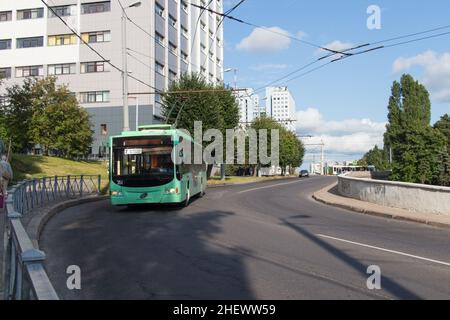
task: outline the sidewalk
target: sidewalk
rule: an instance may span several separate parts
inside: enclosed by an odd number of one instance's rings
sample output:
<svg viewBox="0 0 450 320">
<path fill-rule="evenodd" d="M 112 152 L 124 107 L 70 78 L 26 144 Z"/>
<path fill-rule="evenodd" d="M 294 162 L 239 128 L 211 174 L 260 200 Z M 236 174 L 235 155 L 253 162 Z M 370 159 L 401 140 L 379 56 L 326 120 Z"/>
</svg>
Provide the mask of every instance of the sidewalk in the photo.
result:
<svg viewBox="0 0 450 320">
<path fill-rule="evenodd" d="M 335 206 L 365 214 L 400 220 L 425 224 L 438 227 L 450 229 L 450 216 L 445 216 L 436 214 L 413 212 L 407 210 L 384 206 L 363 201 L 341 196 L 337 193 L 337 183 L 314 193 L 313 198 L 318 201 L 326 204 Z"/>
<path fill-rule="evenodd" d="M 0 208 L 0 300 L 3 300 L 3 259 L 4 241 L 4 220 L 5 210 Z"/>
</svg>

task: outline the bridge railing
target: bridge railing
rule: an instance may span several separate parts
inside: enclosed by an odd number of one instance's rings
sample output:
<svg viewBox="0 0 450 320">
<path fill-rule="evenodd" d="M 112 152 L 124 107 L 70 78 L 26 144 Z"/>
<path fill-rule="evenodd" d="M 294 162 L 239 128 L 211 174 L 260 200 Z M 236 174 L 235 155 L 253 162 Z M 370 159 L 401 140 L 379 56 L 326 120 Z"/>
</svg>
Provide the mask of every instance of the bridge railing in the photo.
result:
<svg viewBox="0 0 450 320">
<path fill-rule="evenodd" d="M 21 220 L 22 217 L 32 214 L 37 209 L 47 204 L 64 200 L 78 198 L 88 195 L 100 194 L 101 188 L 101 176 L 79 175 L 78 176 L 48 177 L 20 182 L 9 191 L 5 206 L 5 217 L 3 271 L 4 299 L 9 300 L 35 299 L 40 300 L 58 300 L 58 297 L 52 285 L 44 268 L 45 253 L 35 248 Z"/>
</svg>

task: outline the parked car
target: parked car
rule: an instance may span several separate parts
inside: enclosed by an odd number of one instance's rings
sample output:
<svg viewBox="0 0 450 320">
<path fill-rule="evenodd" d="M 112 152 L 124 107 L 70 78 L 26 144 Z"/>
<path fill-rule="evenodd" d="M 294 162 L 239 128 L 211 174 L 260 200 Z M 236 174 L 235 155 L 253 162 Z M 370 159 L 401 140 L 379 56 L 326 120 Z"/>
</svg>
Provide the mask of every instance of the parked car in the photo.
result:
<svg viewBox="0 0 450 320">
<path fill-rule="evenodd" d="M 307 170 L 301 170 L 299 176 L 301 178 L 305 177 L 309 177 L 309 171 Z"/>
</svg>

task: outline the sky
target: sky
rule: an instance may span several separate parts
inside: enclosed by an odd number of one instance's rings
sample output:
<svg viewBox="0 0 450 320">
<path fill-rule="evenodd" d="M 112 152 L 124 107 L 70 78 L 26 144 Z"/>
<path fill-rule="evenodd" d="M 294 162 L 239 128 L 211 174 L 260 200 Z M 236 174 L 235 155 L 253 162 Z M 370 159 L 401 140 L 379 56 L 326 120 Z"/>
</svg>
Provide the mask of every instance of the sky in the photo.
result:
<svg viewBox="0 0 450 320">
<path fill-rule="evenodd" d="M 446 0 L 351 0 L 347 1 L 265 0 L 247 0 L 231 15 L 255 25 L 270 28 L 273 32 L 228 20 L 224 22 L 225 68 L 237 68 L 237 83 L 240 88 L 259 88 L 286 75 L 327 53 L 316 47 L 288 38 L 293 36 L 318 46 L 341 50 L 357 45 L 374 42 L 450 25 L 450 1 Z M 306 144 L 313 144 L 324 140 L 327 161 L 353 160 L 358 159 L 376 144 L 382 147 L 387 115 L 387 106 L 393 81 L 399 80 L 403 73 L 410 73 L 429 89 L 432 105 L 432 123 L 436 122 L 444 113 L 450 113 L 450 33 L 436 38 L 379 50 L 335 62 L 290 82 L 279 81 L 276 85 L 287 85 L 296 100 L 296 126 L 298 134 L 314 136 L 303 139 Z M 370 15 L 366 12 L 371 4 L 380 7 L 380 29 L 368 29 L 367 24 Z M 306 168 L 318 151 L 316 147 L 309 147 L 305 159 Z M 385 44 L 391 44 L 435 34 L 450 32 L 450 28 Z M 236 4 L 239 0 L 224 0 L 225 10 Z M 233 73 L 225 73 L 225 83 L 233 84 Z M 264 99 L 264 91 L 259 96 Z"/>
</svg>

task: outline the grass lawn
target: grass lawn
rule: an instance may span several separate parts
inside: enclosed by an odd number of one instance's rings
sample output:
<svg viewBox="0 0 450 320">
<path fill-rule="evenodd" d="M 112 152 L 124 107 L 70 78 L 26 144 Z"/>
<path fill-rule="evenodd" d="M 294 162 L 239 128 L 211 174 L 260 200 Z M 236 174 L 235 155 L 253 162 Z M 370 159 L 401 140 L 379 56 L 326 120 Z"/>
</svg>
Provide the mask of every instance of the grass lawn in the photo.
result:
<svg viewBox="0 0 450 320">
<path fill-rule="evenodd" d="M 64 159 L 56 157 L 35 156 L 23 155 L 13 155 L 11 163 L 13 170 L 15 182 L 27 179 L 56 176 L 79 175 L 101 175 L 103 189 L 107 186 L 108 182 L 107 167 L 107 162 L 103 161 L 76 161 Z"/>
<path fill-rule="evenodd" d="M 96 175 L 100 174 L 102 179 L 102 188 L 105 192 L 108 185 L 107 165 L 108 161 L 75 161 L 54 157 L 19 155 L 13 155 L 11 163 L 13 169 L 15 182 L 28 179 L 54 176 L 81 175 Z M 262 181 L 281 179 L 286 177 L 277 176 L 273 177 L 236 177 L 227 177 L 224 182 L 218 177 L 214 177 L 208 181 L 208 185 L 237 184 L 248 183 Z"/>
<path fill-rule="evenodd" d="M 268 177 L 257 177 L 249 176 L 245 177 L 239 176 L 240 177 L 234 176 L 232 177 L 226 177 L 226 180 L 224 181 L 221 180 L 220 177 L 214 177 L 208 181 L 208 185 L 212 185 L 212 186 L 216 185 L 229 184 L 239 184 L 255 182 L 264 181 L 275 180 L 289 178 L 289 177 L 278 176 Z M 293 177 L 295 176 L 290 176 Z"/>
</svg>

